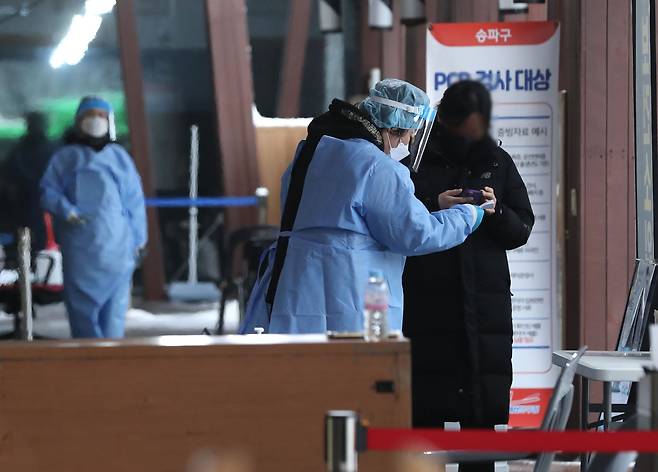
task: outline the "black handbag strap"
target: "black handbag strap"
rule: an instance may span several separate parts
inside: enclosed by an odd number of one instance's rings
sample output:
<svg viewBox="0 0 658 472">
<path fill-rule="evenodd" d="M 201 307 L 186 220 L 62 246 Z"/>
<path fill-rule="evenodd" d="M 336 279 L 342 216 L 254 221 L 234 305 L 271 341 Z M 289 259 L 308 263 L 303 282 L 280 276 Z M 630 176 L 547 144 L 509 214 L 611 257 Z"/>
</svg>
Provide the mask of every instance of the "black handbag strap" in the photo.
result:
<svg viewBox="0 0 658 472">
<path fill-rule="evenodd" d="M 281 273 L 287 252 L 290 234 L 293 228 L 301 200 L 304 184 L 308 169 L 313 158 L 316 149 L 322 135 L 309 135 L 307 139 L 302 146 L 300 153 L 292 167 L 288 191 L 282 215 L 280 232 L 277 243 L 274 262 L 270 281 L 266 295 L 266 302 L 269 308 L 267 317 L 271 318 L 271 313 L 275 298 Z"/>
</svg>

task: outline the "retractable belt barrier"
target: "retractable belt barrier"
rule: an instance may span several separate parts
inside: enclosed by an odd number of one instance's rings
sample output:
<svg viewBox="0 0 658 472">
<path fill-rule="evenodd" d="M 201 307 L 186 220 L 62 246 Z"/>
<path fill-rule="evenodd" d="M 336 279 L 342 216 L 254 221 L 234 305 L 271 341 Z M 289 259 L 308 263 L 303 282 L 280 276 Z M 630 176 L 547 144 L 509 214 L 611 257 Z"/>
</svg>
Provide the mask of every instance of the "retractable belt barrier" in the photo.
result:
<svg viewBox="0 0 658 472">
<path fill-rule="evenodd" d="M 195 195 L 188 197 L 145 198 L 145 202 L 146 206 L 152 208 L 187 208 L 192 218 L 196 218 L 197 208 L 234 208 L 257 207 L 258 211 L 258 220 L 259 224 L 265 224 L 267 220 L 267 199 L 269 195 L 268 189 L 263 187 L 258 187 L 253 195 L 246 196 L 199 197 Z"/>
<path fill-rule="evenodd" d="M 658 431 L 583 432 L 579 431 L 552 432 L 540 431 L 513 431 L 499 432 L 488 430 L 451 431 L 428 429 L 392 429 L 364 428 L 365 440 L 365 451 L 396 451 L 423 452 L 431 450 L 442 451 L 513 452 L 554 452 L 558 451 L 574 453 L 587 452 L 621 452 L 626 451 L 649 452 L 658 452 Z"/>
<path fill-rule="evenodd" d="M 563 452 L 570 453 L 596 452 L 609 454 L 630 452 L 647 453 L 658 453 L 658 430 L 651 430 L 600 432 L 524 430 L 497 431 L 483 430 L 446 431 L 441 429 L 370 428 L 363 425 L 357 412 L 348 410 L 332 410 L 325 417 L 325 456 L 326 472 L 357 472 L 359 454 L 370 451 L 387 451 L 437 454 L 450 460 L 451 453 L 467 454 L 490 453 L 514 453 L 518 454 Z"/>
<path fill-rule="evenodd" d="M 159 208 L 202 207 L 239 207 L 258 206 L 262 204 L 262 200 L 256 196 L 244 196 L 242 197 L 212 197 L 188 198 L 149 198 L 145 200 L 146 206 Z"/>
</svg>

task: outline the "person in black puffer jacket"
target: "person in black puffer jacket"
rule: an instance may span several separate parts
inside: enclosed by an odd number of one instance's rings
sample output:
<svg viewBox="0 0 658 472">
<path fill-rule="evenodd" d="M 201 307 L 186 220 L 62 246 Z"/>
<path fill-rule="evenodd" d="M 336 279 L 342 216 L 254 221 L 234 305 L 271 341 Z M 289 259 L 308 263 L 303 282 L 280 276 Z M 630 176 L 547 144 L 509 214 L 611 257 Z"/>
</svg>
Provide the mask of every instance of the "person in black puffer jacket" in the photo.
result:
<svg viewBox="0 0 658 472">
<path fill-rule="evenodd" d="M 417 198 L 432 212 L 467 200 L 459 196 L 464 189 L 482 190 L 484 198 L 496 200 L 495 209 L 487 211 L 481 229 L 473 234 L 460 246 L 444 252 L 408 258 L 403 276 L 404 300 L 403 332 L 411 341 L 412 359 L 413 427 L 443 427 L 445 421 L 459 421 L 464 428 L 488 428 L 508 422 L 510 389 L 512 380 L 512 331 L 510 277 L 506 251 L 522 246 L 527 242 L 534 223 L 534 217 L 525 186 L 510 156 L 488 134 L 491 115 L 491 100 L 488 90 L 478 82 L 461 81 L 448 88 L 439 104 L 438 115 L 417 174 L 412 174 Z M 459 470 L 494 470 L 491 463 L 470 465 Z"/>
</svg>

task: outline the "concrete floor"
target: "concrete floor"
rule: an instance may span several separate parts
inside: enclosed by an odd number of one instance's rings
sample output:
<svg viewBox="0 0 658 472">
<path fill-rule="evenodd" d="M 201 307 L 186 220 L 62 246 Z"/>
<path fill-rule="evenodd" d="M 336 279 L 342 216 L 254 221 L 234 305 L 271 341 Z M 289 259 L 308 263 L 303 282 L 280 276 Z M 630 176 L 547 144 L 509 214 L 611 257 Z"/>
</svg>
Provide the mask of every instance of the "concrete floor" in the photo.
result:
<svg viewBox="0 0 658 472">
<path fill-rule="evenodd" d="M 411 454 L 407 455 L 401 454 L 394 459 L 399 464 L 397 470 L 408 472 L 435 472 L 439 470 L 447 472 L 458 472 L 458 467 L 455 463 L 444 466 L 434 460 Z M 532 472 L 534 467 L 534 461 L 514 461 L 507 463 L 502 462 L 496 464 L 495 472 Z M 550 472 L 576 472 L 580 471 L 580 462 L 568 462 L 556 461 L 552 464 Z"/>
<path fill-rule="evenodd" d="M 576 472 L 580 471 L 580 462 L 554 462 L 551 466 L 551 472 Z M 534 462 L 532 461 L 516 461 L 509 463 L 508 468 L 509 472 L 533 472 Z"/>
<path fill-rule="evenodd" d="M 126 337 L 138 337 L 166 335 L 202 334 L 204 328 L 213 333 L 216 328 L 218 316 L 218 303 L 207 304 L 159 303 L 147 303 L 136 300 L 133 303 L 134 307 L 129 310 L 126 317 Z M 35 307 L 34 330 L 36 334 L 49 338 L 63 339 L 70 338 L 70 332 L 65 309 L 63 303 Z M 235 332 L 239 326 L 237 303 L 232 301 L 227 304 L 225 327 L 227 333 Z M 13 328 L 13 317 L 0 310 L 0 334 L 11 332 Z"/>
</svg>

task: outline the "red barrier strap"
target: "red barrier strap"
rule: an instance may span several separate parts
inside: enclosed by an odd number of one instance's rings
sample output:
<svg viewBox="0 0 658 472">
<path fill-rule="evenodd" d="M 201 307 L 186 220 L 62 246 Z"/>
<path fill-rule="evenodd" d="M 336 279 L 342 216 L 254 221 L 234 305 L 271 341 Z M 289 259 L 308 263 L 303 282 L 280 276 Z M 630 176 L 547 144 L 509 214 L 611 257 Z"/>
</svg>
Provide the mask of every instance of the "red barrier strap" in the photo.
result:
<svg viewBox="0 0 658 472">
<path fill-rule="evenodd" d="M 431 451 L 529 452 L 550 452 L 554 451 L 571 452 L 618 452 L 623 451 L 658 452 L 658 431 L 583 432 L 577 431 L 555 432 L 533 431 L 519 431 L 497 432 L 489 430 L 468 430 L 460 432 L 429 429 L 399 429 L 369 428 L 367 432 L 367 450 L 392 451 L 412 451 L 416 452 Z"/>
</svg>

